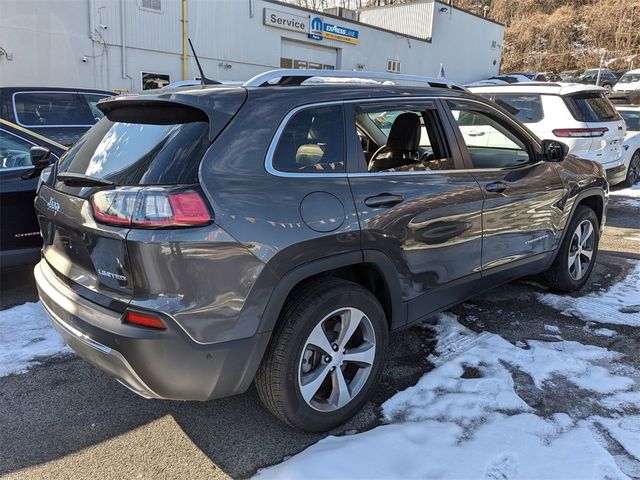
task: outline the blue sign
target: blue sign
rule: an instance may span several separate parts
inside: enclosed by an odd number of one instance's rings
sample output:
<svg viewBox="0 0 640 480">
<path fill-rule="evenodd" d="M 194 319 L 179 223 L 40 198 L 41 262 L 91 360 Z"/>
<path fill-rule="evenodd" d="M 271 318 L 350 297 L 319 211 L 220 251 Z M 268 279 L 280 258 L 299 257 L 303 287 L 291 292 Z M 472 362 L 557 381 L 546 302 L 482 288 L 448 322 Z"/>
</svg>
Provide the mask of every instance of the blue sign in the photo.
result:
<svg viewBox="0 0 640 480">
<path fill-rule="evenodd" d="M 358 36 L 359 34 L 357 30 L 350 29 L 336 25 L 324 23 L 323 28 L 323 37 L 333 39 L 350 43 L 354 44 L 358 44 Z"/>
<path fill-rule="evenodd" d="M 320 41 L 324 38 L 347 42 L 353 44 L 358 44 L 359 32 L 355 30 L 336 25 L 331 24 L 324 22 L 321 17 L 314 17 L 310 22 L 310 28 L 308 38 Z"/>
<path fill-rule="evenodd" d="M 314 17 L 310 23 L 310 31 L 308 35 L 309 38 L 320 41 L 322 40 L 323 26 L 323 20 L 319 17 Z"/>
</svg>

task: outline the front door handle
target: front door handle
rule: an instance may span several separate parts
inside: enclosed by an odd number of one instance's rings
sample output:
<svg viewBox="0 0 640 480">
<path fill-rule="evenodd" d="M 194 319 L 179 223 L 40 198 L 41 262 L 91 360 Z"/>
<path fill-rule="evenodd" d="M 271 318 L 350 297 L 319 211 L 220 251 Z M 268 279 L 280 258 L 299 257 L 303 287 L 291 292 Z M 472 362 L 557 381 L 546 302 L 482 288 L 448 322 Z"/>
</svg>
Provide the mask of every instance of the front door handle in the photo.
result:
<svg viewBox="0 0 640 480">
<path fill-rule="evenodd" d="M 494 193 L 500 193 L 504 192 L 507 188 L 507 184 L 506 184 L 502 182 L 493 182 L 495 183 L 490 183 L 485 186 L 486 191 Z"/>
<path fill-rule="evenodd" d="M 378 195 L 366 198 L 364 203 L 370 207 L 391 207 L 400 203 L 405 199 L 402 195 L 397 195 L 384 193 Z"/>
</svg>

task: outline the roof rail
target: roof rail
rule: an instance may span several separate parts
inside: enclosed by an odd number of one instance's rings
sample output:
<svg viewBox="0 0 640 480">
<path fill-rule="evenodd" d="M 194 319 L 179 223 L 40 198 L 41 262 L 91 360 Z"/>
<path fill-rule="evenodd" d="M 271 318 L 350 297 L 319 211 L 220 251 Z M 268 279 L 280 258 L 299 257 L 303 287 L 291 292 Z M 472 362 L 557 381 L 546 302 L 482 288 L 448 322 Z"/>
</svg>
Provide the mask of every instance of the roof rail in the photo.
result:
<svg viewBox="0 0 640 480">
<path fill-rule="evenodd" d="M 465 88 L 445 79 L 441 79 L 412 75 L 381 72 L 336 70 L 289 69 L 288 69 L 276 69 L 259 74 L 248 80 L 243 85 L 243 87 L 282 86 L 295 86 L 300 85 L 305 81 L 314 78 L 318 79 L 316 83 L 332 83 L 319 80 L 323 78 L 330 79 L 344 78 L 345 80 L 354 79 L 370 80 L 373 83 L 381 84 L 386 81 L 393 84 L 402 83 L 415 83 L 435 87 L 466 91 Z M 336 83 L 358 83 L 345 81 Z"/>
</svg>

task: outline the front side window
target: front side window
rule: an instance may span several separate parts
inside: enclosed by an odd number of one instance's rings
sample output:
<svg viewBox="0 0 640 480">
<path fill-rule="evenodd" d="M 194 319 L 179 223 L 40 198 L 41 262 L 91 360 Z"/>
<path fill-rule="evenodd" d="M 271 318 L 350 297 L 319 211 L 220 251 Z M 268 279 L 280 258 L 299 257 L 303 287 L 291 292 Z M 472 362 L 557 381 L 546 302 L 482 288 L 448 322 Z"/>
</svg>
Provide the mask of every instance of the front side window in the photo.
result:
<svg viewBox="0 0 640 480">
<path fill-rule="evenodd" d="M 272 159 L 273 167 L 281 172 L 302 173 L 336 173 L 345 171 L 344 152 L 344 131 L 342 109 L 340 105 L 310 108 L 298 112 L 292 116 L 282 132 Z"/>
<path fill-rule="evenodd" d="M 64 126 L 90 126 L 97 123 L 89 107 L 79 94 L 72 92 L 19 92 L 14 95 L 14 106 L 17 123 L 29 127 Z"/>
<path fill-rule="evenodd" d="M 452 157 L 447 154 L 441 141 L 442 136 L 439 132 L 439 127 L 436 109 L 404 108 L 379 110 L 375 109 L 362 108 L 355 118 L 356 129 L 372 141 L 361 143 L 368 172 L 390 172 L 444 170 L 455 169 Z"/>
<path fill-rule="evenodd" d="M 521 166 L 530 162 L 530 157 L 524 140 L 520 139 L 512 130 L 506 119 L 502 119 L 487 112 L 482 108 L 471 103 L 459 101 L 448 101 L 452 114 L 457 123 L 469 153 L 473 168 L 483 169 L 488 168 L 505 168 Z"/>
<path fill-rule="evenodd" d="M 30 156 L 31 143 L 4 130 L 0 130 L 0 171 L 3 169 L 27 167 L 32 166 Z"/>
</svg>

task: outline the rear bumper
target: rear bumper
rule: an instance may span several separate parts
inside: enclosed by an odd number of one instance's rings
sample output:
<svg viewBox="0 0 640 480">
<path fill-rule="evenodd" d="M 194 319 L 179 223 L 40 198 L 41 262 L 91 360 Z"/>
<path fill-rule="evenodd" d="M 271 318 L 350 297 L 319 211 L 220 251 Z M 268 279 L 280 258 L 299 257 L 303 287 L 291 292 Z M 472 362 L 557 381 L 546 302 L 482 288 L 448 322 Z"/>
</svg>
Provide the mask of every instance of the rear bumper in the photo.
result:
<svg viewBox="0 0 640 480">
<path fill-rule="evenodd" d="M 258 334 L 247 339 L 211 344 L 200 344 L 195 342 L 177 325 L 167 319 L 168 329 L 161 331 L 125 324 L 121 321 L 122 313 L 105 308 L 81 297 L 59 279 L 43 259 L 35 268 L 34 272 L 41 301 L 54 326 L 70 347 L 84 359 L 106 372 L 133 391 L 146 398 L 181 400 L 207 400 L 242 393 L 249 387 L 269 340 L 270 333 Z"/>
<path fill-rule="evenodd" d="M 627 172 L 627 167 L 624 163 L 614 168 L 606 169 L 607 179 L 610 185 L 616 185 L 621 182 L 625 180 Z"/>
</svg>

